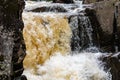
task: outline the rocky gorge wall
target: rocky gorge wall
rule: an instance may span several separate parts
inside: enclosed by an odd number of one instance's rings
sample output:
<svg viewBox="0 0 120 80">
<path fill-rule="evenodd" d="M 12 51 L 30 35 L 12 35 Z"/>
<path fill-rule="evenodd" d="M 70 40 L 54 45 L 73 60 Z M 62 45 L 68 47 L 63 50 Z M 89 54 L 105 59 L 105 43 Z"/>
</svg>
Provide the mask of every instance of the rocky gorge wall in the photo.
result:
<svg viewBox="0 0 120 80">
<path fill-rule="evenodd" d="M 24 69 L 23 66 L 23 60 L 25 56 L 26 52 L 24 51 L 26 50 L 23 37 L 22 35 L 22 31 L 24 26 L 22 19 L 22 14 L 25 4 L 24 0 L 0 0 L 0 80 L 17 80 L 22 78 L 22 80 L 27 80 L 25 78 L 23 79 L 21 76 Z"/>
<path fill-rule="evenodd" d="M 119 16 L 120 12 L 120 7 L 119 2 L 114 1 L 110 0 L 112 1 L 105 1 L 97 2 L 93 4 L 92 5 L 93 9 L 89 10 L 91 9 L 86 9 L 86 12 L 89 17 L 90 18 L 93 25 L 93 28 L 94 26 L 97 33 L 97 36 L 99 44 L 99 47 L 104 51 L 110 52 L 118 52 L 120 49 L 120 17 L 119 19 L 120 15 Z M 117 46 L 118 50 L 117 48 L 117 51 L 115 50 L 115 46 Z M 117 10 L 116 8 L 117 6 Z M 118 17 L 115 17 L 116 16 Z"/>
<path fill-rule="evenodd" d="M 112 54 L 108 53 L 110 54 L 104 54 L 102 58 L 102 61 L 105 62 L 106 67 L 107 71 L 109 68 L 112 75 L 112 80 L 120 80 L 120 53 L 119 55 L 120 47 L 120 4 L 119 0 L 107 0 L 99 2 L 94 1 L 90 0 L 89 1 L 89 2 L 86 0 L 83 1 L 86 3 L 90 3 L 94 5 L 92 5 L 93 9 L 86 9 L 87 17 L 88 15 L 93 25 L 96 26 L 97 30 L 95 29 L 97 33 L 97 35 L 99 46 L 102 50 L 106 52 L 106 51 L 109 52 L 113 52 Z M 117 47 L 117 48 L 115 47 L 116 45 Z"/>
<path fill-rule="evenodd" d="M 116 51 L 119 51 L 120 49 L 120 17 L 119 19 L 120 15 L 119 16 L 120 12 L 120 4 L 117 3 L 119 2 L 109 1 L 105 1 L 103 2 L 95 3 L 94 8 L 95 6 L 96 15 L 98 20 L 100 24 L 101 33 L 99 33 L 100 35 L 100 43 L 102 47 L 103 45 L 102 49 L 105 49 L 106 48 L 105 45 L 108 45 L 108 50 L 110 49 L 111 51 L 116 52 L 114 51 L 116 50 L 111 47 L 111 50 L 110 47 L 111 46 L 118 46 L 118 50 Z M 114 38 L 115 34 L 117 36 L 117 40 L 115 42 L 115 36 Z M 116 20 L 116 24 L 114 24 L 114 21 Z M 115 16 L 117 16 L 116 19 L 115 19 L 114 20 Z M 116 28 L 115 30 L 115 26 L 117 26 Z M 118 7 L 117 9 L 115 8 Z"/>
</svg>

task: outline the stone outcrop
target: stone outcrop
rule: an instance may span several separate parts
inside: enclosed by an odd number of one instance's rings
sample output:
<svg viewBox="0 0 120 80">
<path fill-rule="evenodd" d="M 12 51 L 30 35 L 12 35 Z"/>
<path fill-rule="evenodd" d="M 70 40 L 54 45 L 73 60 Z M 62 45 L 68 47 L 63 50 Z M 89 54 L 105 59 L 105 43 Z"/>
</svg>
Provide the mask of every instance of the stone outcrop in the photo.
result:
<svg viewBox="0 0 120 80">
<path fill-rule="evenodd" d="M 0 0 L 0 73 L 1 71 L 0 76 L 0 80 L 18 80 L 19 77 L 19 80 L 26 80 L 24 76 L 21 76 L 22 73 L 24 69 L 23 67 L 23 63 L 22 63 L 25 56 L 25 48 L 26 50 L 22 34 L 22 32 L 24 25 L 22 19 L 22 12 L 25 4 L 24 0 Z M 9 66 L 6 66 L 7 65 Z"/>
</svg>

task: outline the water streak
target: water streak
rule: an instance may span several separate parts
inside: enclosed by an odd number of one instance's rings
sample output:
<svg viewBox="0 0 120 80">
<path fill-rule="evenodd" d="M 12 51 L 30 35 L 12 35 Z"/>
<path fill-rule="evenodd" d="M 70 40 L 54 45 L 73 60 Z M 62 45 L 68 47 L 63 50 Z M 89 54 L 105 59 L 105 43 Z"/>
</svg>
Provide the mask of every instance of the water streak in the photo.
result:
<svg viewBox="0 0 120 80">
<path fill-rule="evenodd" d="M 69 22 L 70 24 L 71 30 L 72 28 L 72 33 L 73 33 L 71 45 L 72 49 L 72 51 L 80 51 L 87 48 L 94 46 L 93 37 L 92 30 L 93 32 L 92 26 L 89 20 L 89 18 L 83 15 L 76 15 L 78 16 L 73 16 L 71 17 Z"/>
</svg>

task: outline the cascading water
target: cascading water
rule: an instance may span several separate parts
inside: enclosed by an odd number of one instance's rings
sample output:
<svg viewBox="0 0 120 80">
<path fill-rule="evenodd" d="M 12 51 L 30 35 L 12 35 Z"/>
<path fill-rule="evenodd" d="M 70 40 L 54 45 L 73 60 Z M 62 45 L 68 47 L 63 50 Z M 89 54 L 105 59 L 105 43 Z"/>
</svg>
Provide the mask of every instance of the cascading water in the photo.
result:
<svg viewBox="0 0 120 80">
<path fill-rule="evenodd" d="M 108 71 L 104 71 L 104 67 L 102 62 L 98 59 L 101 55 L 103 53 L 97 52 L 99 53 L 83 52 L 79 52 L 88 48 L 92 48 L 94 46 L 93 35 L 92 33 L 93 29 L 88 17 L 84 16 L 84 12 L 82 12 L 83 8 L 80 8 L 83 6 L 77 3 L 73 4 L 56 4 L 44 2 L 44 4 L 39 2 L 38 3 L 32 2 L 27 2 L 26 8 L 23 14 L 23 18 L 25 25 L 24 31 L 23 33 L 26 45 L 27 51 L 27 55 L 24 61 L 24 64 L 25 70 L 23 74 L 27 76 L 28 80 L 111 80 L 111 76 Z M 57 8 L 54 8 L 55 7 L 53 6 L 57 6 Z M 51 5 L 53 7 L 49 8 Z M 47 14 L 45 12 L 48 10 Z M 60 10 L 61 11 L 63 12 L 61 14 Z M 60 7 L 62 6 L 62 8 L 58 8 Z M 47 7 L 47 8 L 44 7 L 48 6 Z M 65 12 L 62 11 L 65 10 Z"/>
<path fill-rule="evenodd" d="M 93 47 L 94 46 L 93 42 L 92 33 L 92 29 L 93 31 L 92 27 L 91 22 L 90 24 L 89 18 L 83 15 L 76 15 L 78 16 L 74 16 L 70 18 L 70 26 L 73 32 L 72 41 L 71 43 L 72 51 L 78 51 L 82 50 L 86 48 Z"/>
</svg>

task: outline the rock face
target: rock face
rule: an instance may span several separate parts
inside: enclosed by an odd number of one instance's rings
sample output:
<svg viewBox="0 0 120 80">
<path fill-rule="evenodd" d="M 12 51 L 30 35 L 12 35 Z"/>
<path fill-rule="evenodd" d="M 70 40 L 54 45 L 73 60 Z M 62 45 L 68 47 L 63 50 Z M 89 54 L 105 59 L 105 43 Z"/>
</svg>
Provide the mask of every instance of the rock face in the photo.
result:
<svg viewBox="0 0 120 80">
<path fill-rule="evenodd" d="M 0 72 L 4 72 L 3 73 L 3 74 L 0 74 L 0 80 L 13 80 L 13 79 L 17 80 L 17 77 L 20 77 L 24 69 L 23 67 L 23 63 L 22 63 L 25 56 L 25 48 L 26 50 L 22 34 L 22 32 L 24 25 L 22 19 L 22 13 L 24 6 L 25 5 L 24 0 L 0 0 Z M 7 64 L 9 64 L 8 70 L 5 71 L 5 70 L 1 68 L 3 67 L 1 65 L 3 62 Z M 8 71 L 10 72 L 7 73 L 7 71 Z M 6 67 L 5 67 L 6 69 L 8 68 Z M 4 74 L 5 73 L 6 71 L 6 74 Z M 23 78 L 22 76 L 21 78 Z"/>
<path fill-rule="evenodd" d="M 118 48 L 120 48 L 120 33 L 119 35 L 120 31 L 120 25 L 119 27 L 120 22 L 120 19 L 118 18 L 119 17 L 115 18 L 116 15 L 117 17 L 117 15 L 120 16 L 118 11 L 120 11 L 120 6 L 115 4 L 117 3 L 113 1 L 103 1 L 105 2 L 100 2 L 95 4 L 95 8 L 98 21 L 99 21 L 100 25 L 101 32 L 98 34 L 100 34 L 99 36 L 100 44 L 102 47 L 102 49 L 107 49 L 114 52 L 115 50 L 113 46 L 118 46 Z M 117 41 L 116 42 L 115 36 L 117 37 Z M 116 6 L 118 6 L 118 9 L 116 9 Z M 109 45 L 108 46 L 108 47 L 105 46 Z M 118 49 L 119 52 L 120 49 Z M 116 12 L 117 10 L 117 14 Z M 114 15 L 114 13 L 115 15 L 114 17 Z"/>
<path fill-rule="evenodd" d="M 99 44 L 99 47 L 104 51 L 111 52 L 115 52 L 120 51 L 120 44 L 119 46 L 120 42 L 120 14 L 119 16 L 120 12 L 120 9 L 119 2 L 111 1 L 105 1 L 103 2 L 104 1 L 96 3 L 94 5 L 94 9 L 86 9 L 86 12 L 90 19 L 92 24 L 93 24 L 93 27 L 96 28 L 97 36 Z M 116 50 L 115 47 L 115 46 L 117 46 Z M 117 5 L 117 9 L 116 7 Z"/>
</svg>

